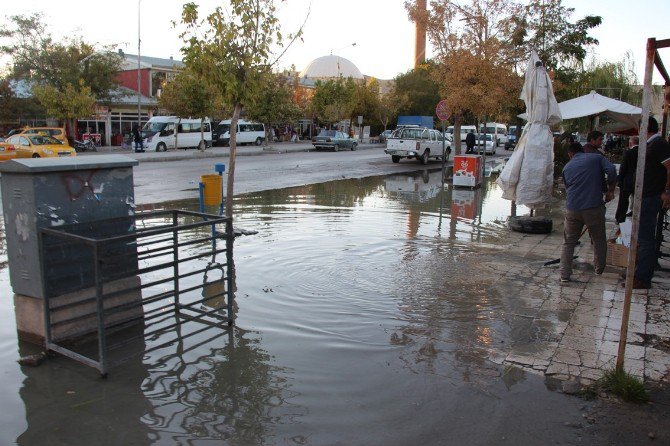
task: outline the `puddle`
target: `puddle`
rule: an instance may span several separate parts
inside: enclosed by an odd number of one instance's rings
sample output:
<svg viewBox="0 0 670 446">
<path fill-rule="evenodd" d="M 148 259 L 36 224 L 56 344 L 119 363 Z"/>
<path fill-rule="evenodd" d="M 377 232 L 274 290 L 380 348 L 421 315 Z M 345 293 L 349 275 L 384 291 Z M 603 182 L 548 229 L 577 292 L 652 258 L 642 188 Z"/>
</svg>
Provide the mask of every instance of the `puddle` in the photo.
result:
<svg viewBox="0 0 670 446">
<path fill-rule="evenodd" d="M 5 322 L 0 329 L 0 372 L 4 380 L 0 396 L 6 409 L 0 424 L 2 443 L 41 444 L 45 434 L 64 444 L 74 437 L 82 444 L 196 444 L 196 439 L 236 444 L 442 444 L 447 436 L 457 443 L 489 444 L 511 428 L 525 433 L 537 418 L 555 419 L 557 413 L 577 412 L 579 405 L 547 390 L 540 378 L 498 366 L 489 359 L 506 346 L 530 336 L 543 340 L 549 327 L 534 325 L 523 313 L 523 304 L 498 290 L 496 272 L 482 269 L 482 260 L 500 252 L 499 245 L 508 232 L 503 225 L 512 210 L 491 178 L 478 190 L 443 189 L 439 172 L 421 173 L 338 181 L 248 194 L 235 199 L 236 227 L 258 231 L 258 235 L 239 237 L 235 243 L 237 320 L 233 330 L 185 328 L 189 338 L 143 355 L 110 372 L 108 380 L 99 380 L 94 370 L 64 358 L 51 359 L 38 368 L 20 368 L 15 362 L 19 355 L 34 352 L 35 348 L 16 340 L 3 237 L 0 237 L 0 314 Z M 186 201 L 137 207 L 141 210 L 172 208 L 197 210 L 197 202 Z M 160 339 L 148 339 L 134 346 L 139 351 L 160 344 Z M 472 437 L 472 425 L 484 426 L 476 439 Z M 567 431 L 555 437 L 567 441 L 573 434 Z"/>
</svg>

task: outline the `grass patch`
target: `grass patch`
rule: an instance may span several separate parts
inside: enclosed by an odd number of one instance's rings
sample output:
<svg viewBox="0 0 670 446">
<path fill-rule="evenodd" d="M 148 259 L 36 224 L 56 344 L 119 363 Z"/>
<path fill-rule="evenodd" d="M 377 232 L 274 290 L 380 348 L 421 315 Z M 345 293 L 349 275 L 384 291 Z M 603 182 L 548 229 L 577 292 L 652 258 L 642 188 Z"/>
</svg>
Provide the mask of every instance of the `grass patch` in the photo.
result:
<svg viewBox="0 0 670 446">
<path fill-rule="evenodd" d="M 623 400 L 636 403 L 644 403 L 649 401 L 649 394 L 643 383 L 638 379 L 623 370 L 614 369 L 605 372 L 604 376 L 594 383 L 594 391 L 603 391 L 620 396 Z"/>
</svg>

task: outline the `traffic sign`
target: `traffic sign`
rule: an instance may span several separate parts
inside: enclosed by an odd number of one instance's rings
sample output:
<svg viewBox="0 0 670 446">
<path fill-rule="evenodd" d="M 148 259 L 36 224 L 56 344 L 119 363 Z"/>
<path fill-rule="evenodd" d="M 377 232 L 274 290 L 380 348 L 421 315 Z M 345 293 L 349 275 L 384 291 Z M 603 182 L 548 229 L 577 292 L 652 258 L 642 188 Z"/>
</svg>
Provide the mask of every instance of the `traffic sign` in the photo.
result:
<svg viewBox="0 0 670 446">
<path fill-rule="evenodd" d="M 448 120 L 451 116 L 451 112 L 447 106 L 446 101 L 447 100 L 442 100 L 437 104 L 436 109 L 436 114 L 439 119 L 443 121 L 444 121 Z"/>
</svg>

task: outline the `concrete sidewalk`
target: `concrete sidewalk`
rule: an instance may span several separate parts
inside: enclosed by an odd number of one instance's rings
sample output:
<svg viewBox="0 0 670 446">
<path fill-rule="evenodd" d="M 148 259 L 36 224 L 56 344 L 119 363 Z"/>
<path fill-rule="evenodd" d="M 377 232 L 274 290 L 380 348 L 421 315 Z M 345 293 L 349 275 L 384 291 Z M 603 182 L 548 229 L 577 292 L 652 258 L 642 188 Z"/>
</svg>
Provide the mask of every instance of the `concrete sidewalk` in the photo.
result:
<svg viewBox="0 0 670 446">
<path fill-rule="evenodd" d="M 98 148 L 97 152 L 80 152 L 76 156 L 93 156 L 103 154 L 122 154 L 143 162 L 173 161 L 195 159 L 229 157 L 230 153 L 230 147 L 211 147 L 202 152 L 196 149 L 173 149 L 163 152 L 147 151 L 143 153 L 136 153 L 131 149 L 125 149 L 119 146 L 104 146 Z M 316 151 L 311 142 L 303 141 L 294 143 L 288 142 L 279 142 L 258 146 L 253 145 L 237 146 L 237 156 L 248 156 L 261 155 L 271 153 L 282 153 Z M 386 146 L 383 144 L 376 143 L 374 144 L 359 144 L 356 150 L 377 149 L 381 149 Z"/>
<path fill-rule="evenodd" d="M 564 387 L 572 383 L 587 384 L 603 376 L 604 372 L 615 367 L 621 323 L 624 295 L 620 277 L 623 268 L 608 266 L 601 276 L 595 275 L 592 265 L 593 253 L 588 233 L 581 238 L 581 245 L 577 247 L 572 282 L 560 284 L 558 265 L 544 266 L 546 261 L 560 258 L 563 235 L 563 226 L 556 217 L 554 231 L 547 235 L 525 234 L 510 232 L 508 241 L 499 255 L 490 257 L 486 262 L 494 277 L 499 277 L 497 291 L 518 298 L 517 312 L 508 317 L 527 321 L 526 336 L 520 335 L 512 346 L 492 348 L 490 359 L 496 363 L 516 366 L 528 371 L 560 379 Z M 650 290 L 633 290 L 624 367 L 626 371 L 648 382 L 667 382 L 670 372 L 670 275 L 667 271 L 670 266 L 670 261 L 661 258 L 660 263 L 664 271 L 656 271 Z M 608 234 L 615 233 L 614 216 L 616 205 L 615 199 L 607 205 Z"/>
</svg>

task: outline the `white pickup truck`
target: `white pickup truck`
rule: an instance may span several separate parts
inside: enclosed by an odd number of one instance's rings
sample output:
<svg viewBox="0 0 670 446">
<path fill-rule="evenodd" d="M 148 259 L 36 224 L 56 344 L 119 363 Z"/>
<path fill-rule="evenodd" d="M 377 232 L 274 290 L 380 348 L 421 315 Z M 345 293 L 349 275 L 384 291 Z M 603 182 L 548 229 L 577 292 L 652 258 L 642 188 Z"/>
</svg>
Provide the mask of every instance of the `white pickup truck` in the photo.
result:
<svg viewBox="0 0 670 446">
<path fill-rule="evenodd" d="M 412 158 L 416 159 L 425 165 L 431 159 L 441 160 L 443 151 L 443 137 L 444 141 L 447 161 L 451 151 L 452 141 L 451 134 L 444 137 L 440 131 L 418 126 L 405 126 L 395 130 L 391 136 L 387 141 L 385 152 L 391 156 L 393 162 L 397 163 L 403 158 Z"/>
</svg>

